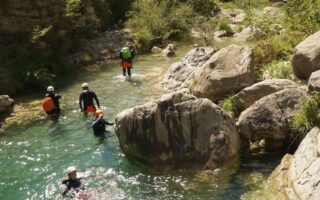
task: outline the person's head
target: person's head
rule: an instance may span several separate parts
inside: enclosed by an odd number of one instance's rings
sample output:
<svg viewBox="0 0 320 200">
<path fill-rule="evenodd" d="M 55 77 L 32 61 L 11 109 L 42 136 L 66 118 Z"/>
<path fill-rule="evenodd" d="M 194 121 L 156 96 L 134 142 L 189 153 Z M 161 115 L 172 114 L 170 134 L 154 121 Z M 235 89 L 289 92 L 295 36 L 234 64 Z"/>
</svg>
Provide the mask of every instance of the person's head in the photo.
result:
<svg viewBox="0 0 320 200">
<path fill-rule="evenodd" d="M 54 92 L 54 87 L 52 86 L 48 86 L 47 88 L 47 92 L 52 93 Z"/>
<path fill-rule="evenodd" d="M 85 82 L 85 83 L 82 84 L 82 89 L 85 90 L 89 90 L 89 84 Z"/>
<path fill-rule="evenodd" d="M 97 111 L 96 109 L 95 116 L 97 119 L 101 114 L 103 118 L 103 111 L 99 109 Z"/>
<path fill-rule="evenodd" d="M 72 180 L 78 179 L 77 178 L 77 171 L 75 167 L 73 166 L 69 166 L 71 167 L 68 167 L 66 171 L 67 171 L 68 178 Z"/>
</svg>

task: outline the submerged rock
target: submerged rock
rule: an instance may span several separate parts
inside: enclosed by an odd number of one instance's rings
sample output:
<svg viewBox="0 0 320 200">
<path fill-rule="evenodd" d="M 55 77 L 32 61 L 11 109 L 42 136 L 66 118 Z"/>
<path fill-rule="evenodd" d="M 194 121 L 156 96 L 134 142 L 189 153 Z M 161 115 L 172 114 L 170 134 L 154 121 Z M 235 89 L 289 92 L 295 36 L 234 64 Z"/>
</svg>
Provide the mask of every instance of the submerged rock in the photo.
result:
<svg viewBox="0 0 320 200">
<path fill-rule="evenodd" d="M 153 46 L 151 50 L 152 53 L 155 54 L 161 53 L 162 49 L 156 46 Z"/>
<path fill-rule="evenodd" d="M 191 95 L 180 92 L 163 95 L 160 99 L 146 103 L 146 104 L 125 110 L 119 114 L 116 119 L 116 123 L 117 135 L 122 149 L 126 155 L 142 162 L 153 166 L 170 164 L 177 165 L 182 165 L 188 163 L 202 164 L 206 169 L 213 169 L 221 166 L 227 163 L 238 159 L 240 145 L 239 136 L 234 121 L 219 107 L 207 99 L 198 99 Z"/>
<path fill-rule="evenodd" d="M 187 88 L 191 86 L 194 80 L 194 78 L 201 66 L 211 57 L 215 50 L 211 47 L 199 47 L 201 48 L 197 48 L 193 49 L 187 53 L 185 57 L 180 60 L 180 61 L 172 64 L 165 75 L 165 76 L 161 83 L 167 90 L 172 91 L 181 90 L 179 89 Z"/>
<path fill-rule="evenodd" d="M 319 177 L 320 169 L 320 130 L 317 126 L 308 133 L 301 143 L 299 147 L 293 156 L 289 155 L 284 156 L 281 163 L 272 174 L 269 180 L 269 184 L 279 192 L 280 196 L 285 197 L 288 199 L 315 200 L 319 199 L 320 195 L 320 175 Z"/>
<path fill-rule="evenodd" d="M 175 48 L 173 44 L 168 44 L 166 48 L 162 50 L 162 55 L 165 57 L 171 57 L 175 56 Z"/>
<path fill-rule="evenodd" d="M 280 91 L 269 95 L 264 97 L 257 101 L 250 107 L 246 110 L 242 112 L 239 118 L 238 123 L 240 134 L 245 138 L 252 140 L 257 140 L 266 139 L 267 143 L 266 145 L 273 145 L 267 142 L 269 141 L 275 141 L 274 143 L 275 145 L 277 140 L 281 142 L 279 143 L 288 142 L 290 131 L 290 121 L 294 115 L 297 110 L 302 99 L 308 95 L 305 89 L 301 88 L 288 88 Z"/>
<path fill-rule="evenodd" d="M 308 79 L 312 73 L 318 70 L 320 70 L 320 42 L 319 44 L 320 38 L 320 31 L 319 31 L 314 34 L 310 36 L 295 47 L 294 52 L 292 59 L 293 70 L 295 74 L 298 78 L 304 79 Z"/>
<path fill-rule="evenodd" d="M 252 105 L 258 100 L 268 95 L 279 91 L 284 89 L 296 87 L 298 86 L 292 81 L 287 79 L 267 79 L 267 80 L 257 83 L 251 86 L 244 89 L 240 92 L 235 95 L 234 98 L 235 101 L 237 106 L 241 111 L 246 109 L 250 107 Z"/>
<path fill-rule="evenodd" d="M 0 113 L 7 112 L 11 109 L 12 109 L 12 108 L 14 104 L 14 100 L 12 99 L 7 95 L 0 95 Z"/>
<path fill-rule="evenodd" d="M 208 98 L 213 101 L 221 100 L 228 95 L 238 91 L 253 84 L 255 80 L 254 74 L 253 59 L 253 52 L 251 48 L 243 46 L 231 45 L 224 48 L 215 53 L 201 68 L 198 74 L 195 79 L 195 86 L 193 92 L 196 96 Z"/>
</svg>

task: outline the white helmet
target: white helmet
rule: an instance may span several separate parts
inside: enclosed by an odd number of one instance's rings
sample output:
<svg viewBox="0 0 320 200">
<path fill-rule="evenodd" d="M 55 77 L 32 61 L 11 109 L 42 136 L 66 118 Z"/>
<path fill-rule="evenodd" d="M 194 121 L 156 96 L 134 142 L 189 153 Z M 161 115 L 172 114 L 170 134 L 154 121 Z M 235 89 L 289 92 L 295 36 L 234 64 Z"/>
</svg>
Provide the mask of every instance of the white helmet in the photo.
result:
<svg viewBox="0 0 320 200">
<path fill-rule="evenodd" d="M 89 86 L 89 84 L 85 82 L 85 83 L 82 84 L 82 88 L 88 88 Z"/>
<path fill-rule="evenodd" d="M 48 92 L 54 92 L 54 87 L 52 86 L 48 86 L 47 91 Z"/>
<path fill-rule="evenodd" d="M 69 166 L 71 167 L 68 167 L 66 171 L 68 175 L 69 174 L 73 172 L 76 171 L 77 171 L 75 167 L 73 166 Z"/>
</svg>

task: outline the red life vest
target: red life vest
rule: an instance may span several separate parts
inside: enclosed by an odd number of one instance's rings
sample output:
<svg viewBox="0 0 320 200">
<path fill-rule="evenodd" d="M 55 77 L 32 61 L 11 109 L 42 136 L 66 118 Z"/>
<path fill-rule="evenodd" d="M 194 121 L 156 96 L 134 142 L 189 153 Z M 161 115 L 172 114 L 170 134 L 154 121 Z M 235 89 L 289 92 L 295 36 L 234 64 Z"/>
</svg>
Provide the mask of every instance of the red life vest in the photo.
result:
<svg viewBox="0 0 320 200">
<path fill-rule="evenodd" d="M 51 97 L 47 97 L 43 99 L 42 102 L 42 107 L 44 111 L 45 112 L 47 113 L 51 111 L 57 107 L 55 106 L 53 101 Z"/>
<path fill-rule="evenodd" d="M 132 63 L 131 63 L 127 61 L 122 60 L 124 61 L 121 62 L 121 66 L 124 68 L 128 68 L 132 67 Z"/>
</svg>

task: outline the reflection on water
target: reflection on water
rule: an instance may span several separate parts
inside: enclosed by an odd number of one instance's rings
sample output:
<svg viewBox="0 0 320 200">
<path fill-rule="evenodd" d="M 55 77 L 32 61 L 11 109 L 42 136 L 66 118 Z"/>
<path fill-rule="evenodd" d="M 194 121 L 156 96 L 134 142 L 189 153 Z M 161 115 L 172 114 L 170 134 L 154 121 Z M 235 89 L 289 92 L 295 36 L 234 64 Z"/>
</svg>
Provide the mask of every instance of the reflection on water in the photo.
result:
<svg viewBox="0 0 320 200">
<path fill-rule="evenodd" d="M 170 59 L 152 56 L 142 56 L 136 59 L 132 78 L 123 77 L 121 69 L 118 65 L 118 61 L 100 67 L 99 70 L 89 71 L 73 80 L 69 80 L 64 88 L 56 88 L 57 93 L 62 94 L 62 101 L 64 116 L 55 122 L 47 119 L 26 127 L 16 127 L 0 135 L 0 199 L 61 199 L 60 182 L 65 177 L 64 170 L 71 165 L 75 166 L 81 171 L 91 175 L 84 181 L 92 199 L 239 199 L 239 196 L 247 190 L 245 183 L 248 178 L 242 174 L 248 174 L 254 171 L 262 175 L 268 174 L 274 165 L 275 161 L 270 161 L 257 165 L 244 163 L 238 173 L 226 174 L 222 173 L 219 177 L 214 176 L 204 179 L 192 170 L 176 170 L 164 175 L 155 174 L 147 169 L 129 162 L 124 156 L 120 149 L 116 135 L 112 126 L 107 127 L 108 132 L 105 138 L 101 139 L 94 137 L 91 128 L 92 116 L 84 117 L 78 107 L 78 98 L 81 91 L 81 82 L 88 82 L 91 89 L 97 93 L 107 120 L 114 121 L 115 115 L 124 109 L 146 102 L 160 96 L 163 92 L 159 85 L 162 76 L 168 68 L 177 58 Z M 186 53 L 186 47 L 177 52 L 180 57 Z"/>
</svg>

